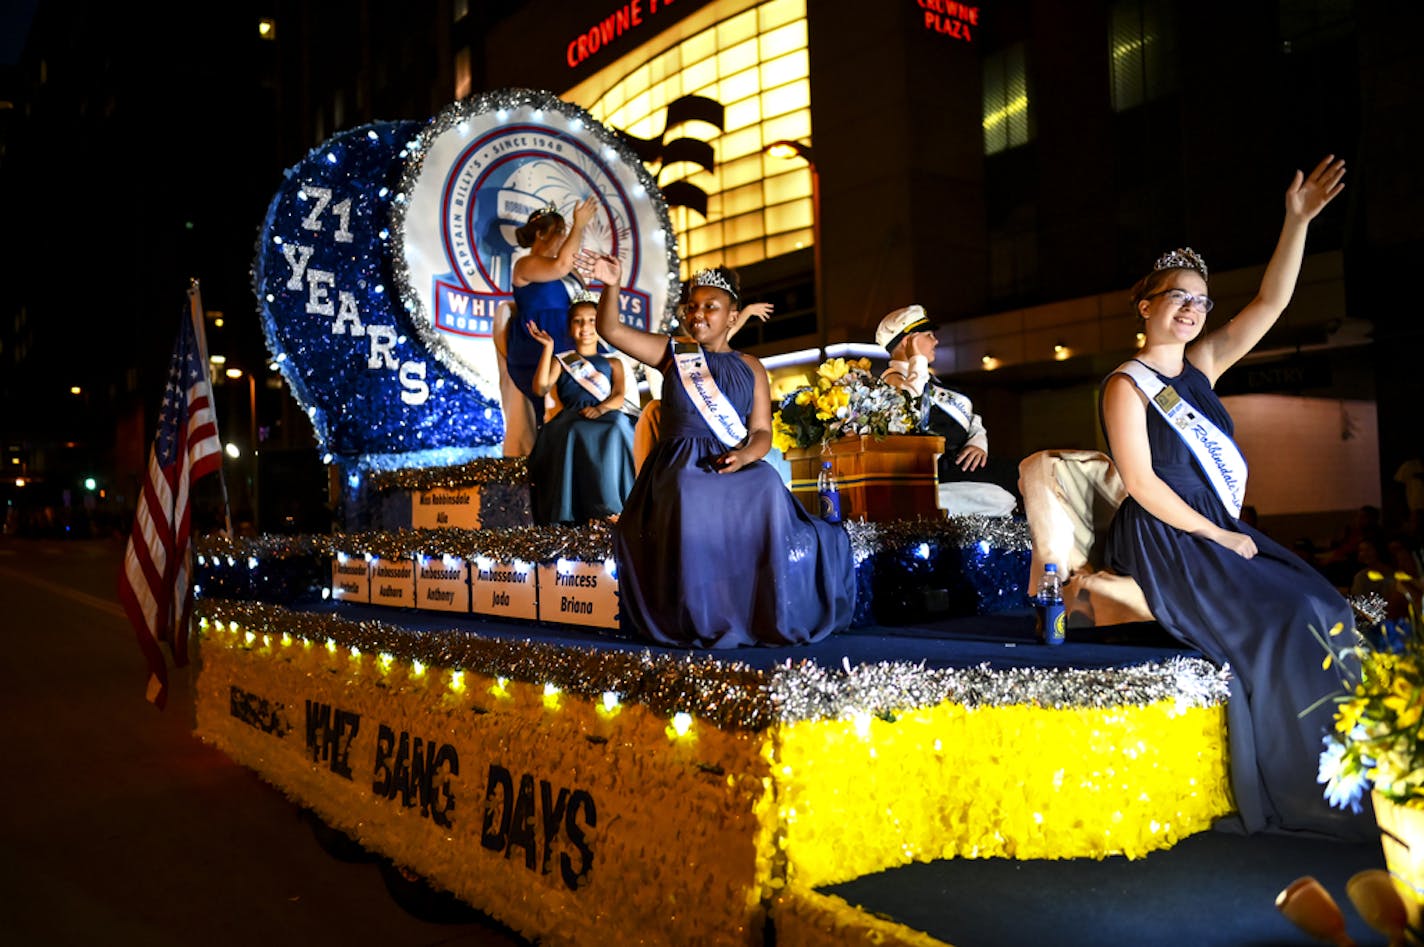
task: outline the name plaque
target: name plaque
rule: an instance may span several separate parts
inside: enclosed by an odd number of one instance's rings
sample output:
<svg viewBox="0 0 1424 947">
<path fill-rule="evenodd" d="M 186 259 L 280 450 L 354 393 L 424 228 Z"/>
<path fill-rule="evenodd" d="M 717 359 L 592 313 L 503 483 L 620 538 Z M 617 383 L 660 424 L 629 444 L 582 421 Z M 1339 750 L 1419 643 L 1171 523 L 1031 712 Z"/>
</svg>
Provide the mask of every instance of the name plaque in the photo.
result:
<svg viewBox="0 0 1424 947">
<path fill-rule="evenodd" d="M 454 528 L 481 529 L 480 510 L 480 489 L 477 485 L 468 487 L 412 491 L 411 523 L 414 529 Z"/>
<path fill-rule="evenodd" d="M 499 617 L 533 620 L 538 619 L 537 571 L 534 564 L 516 561 L 512 563 L 477 560 L 471 570 L 471 611 L 477 614 Z"/>
<path fill-rule="evenodd" d="M 617 593 L 618 581 L 604 563 L 561 560 L 555 563 L 539 565 L 540 616 L 543 621 L 615 629 L 619 627 L 618 618 L 619 601 Z"/>
<path fill-rule="evenodd" d="M 469 568 L 464 558 L 445 556 L 438 558 L 423 558 L 417 561 L 415 587 L 417 607 L 421 609 L 466 613 L 470 612 Z"/>
<path fill-rule="evenodd" d="M 414 591 L 415 559 L 377 559 L 372 560 L 370 572 L 370 603 L 396 607 L 413 607 L 415 603 Z"/>
<path fill-rule="evenodd" d="M 338 555 L 332 562 L 331 596 L 334 600 L 366 603 L 370 603 L 370 581 L 369 564 L 363 556 L 350 556 Z"/>
</svg>

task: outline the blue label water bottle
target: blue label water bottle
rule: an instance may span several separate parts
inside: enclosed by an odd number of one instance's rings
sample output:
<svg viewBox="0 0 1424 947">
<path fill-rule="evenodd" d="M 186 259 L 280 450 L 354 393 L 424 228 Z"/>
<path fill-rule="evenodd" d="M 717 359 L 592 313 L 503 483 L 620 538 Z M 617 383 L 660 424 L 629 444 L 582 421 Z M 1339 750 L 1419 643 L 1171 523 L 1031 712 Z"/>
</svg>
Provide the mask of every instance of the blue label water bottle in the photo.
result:
<svg viewBox="0 0 1424 947">
<path fill-rule="evenodd" d="M 825 521 L 833 523 L 841 523 L 842 516 L 839 489 L 831 469 L 831 461 L 823 461 L 818 478 L 818 490 L 820 514 Z"/>
<path fill-rule="evenodd" d="M 1065 609 L 1062 596 L 1061 580 L 1055 563 L 1047 563 L 1037 589 L 1038 631 L 1041 642 L 1054 646 L 1062 644 L 1065 639 Z"/>
</svg>

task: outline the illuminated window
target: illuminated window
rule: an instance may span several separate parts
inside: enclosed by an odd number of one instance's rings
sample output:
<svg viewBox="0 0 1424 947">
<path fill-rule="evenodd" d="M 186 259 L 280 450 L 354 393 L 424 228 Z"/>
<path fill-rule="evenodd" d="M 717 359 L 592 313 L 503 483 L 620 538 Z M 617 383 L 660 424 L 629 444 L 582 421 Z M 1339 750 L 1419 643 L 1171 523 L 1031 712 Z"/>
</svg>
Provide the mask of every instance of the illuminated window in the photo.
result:
<svg viewBox="0 0 1424 947">
<path fill-rule="evenodd" d="M 458 51 L 455 56 L 454 65 L 455 76 L 454 95 L 456 99 L 463 99 L 469 97 L 472 91 L 472 80 L 471 57 L 470 49 L 466 47 Z"/>
<path fill-rule="evenodd" d="M 640 138 L 700 138 L 713 144 L 716 166 L 712 173 L 687 163 L 654 170 L 662 186 L 683 179 L 708 193 L 707 217 L 678 206 L 669 210 L 678 237 L 683 276 L 718 263 L 741 266 L 812 246 L 811 174 L 804 162 L 767 158 L 761 150 L 770 142 L 786 138 L 812 144 L 805 0 L 722 0 L 710 3 L 658 37 L 566 92 L 563 98 L 586 107 L 597 119 Z M 695 122 L 663 131 L 666 104 L 690 93 L 714 98 L 724 106 L 724 130 Z"/>
<path fill-rule="evenodd" d="M 1175 30 L 1171 22 L 1171 7 L 1163 0 L 1120 0 L 1112 6 L 1109 29 L 1109 56 L 1110 84 L 1113 110 L 1121 112 L 1157 98 L 1173 90 L 1176 70 Z"/>
<path fill-rule="evenodd" d="M 985 155 L 992 155 L 1027 143 L 1032 137 L 1031 113 L 1023 44 L 1017 44 L 986 57 L 983 68 L 983 129 Z"/>
</svg>

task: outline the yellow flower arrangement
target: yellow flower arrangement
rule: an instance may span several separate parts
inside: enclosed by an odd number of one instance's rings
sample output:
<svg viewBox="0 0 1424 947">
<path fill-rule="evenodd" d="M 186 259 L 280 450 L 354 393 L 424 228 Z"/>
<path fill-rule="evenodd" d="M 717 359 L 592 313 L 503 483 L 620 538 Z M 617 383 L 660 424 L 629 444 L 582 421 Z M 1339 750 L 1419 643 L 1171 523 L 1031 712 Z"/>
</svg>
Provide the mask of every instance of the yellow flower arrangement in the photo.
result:
<svg viewBox="0 0 1424 947">
<path fill-rule="evenodd" d="M 878 437 L 913 432 L 917 420 L 909 394 L 882 382 L 872 373 L 870 359 L 849 360 L 833 357 L 818 367 L 814 384 L 796 389 L 782 398 L 773 415 L 773 445 L 781 451 L 823 444 L 842 436 L 868 434 Z"/>
<path fill-rule="evenodd" d="M 1333 732 L 1327 735 L 1319 766 L 1319 778 L 1332 805 L 1359 811 L 1363 794 L 1370 790 L 1400 805 L 1424 805 L 1424 694 L 1424 638 L 1417 624 L 1401 620 L 1383 623 L 1365 633 L 1350 630 L 1350 644 L 1337 650 L 1327 642 L 1326 666 L 1338 665 L 1347 693 L 1338 697 Z M 1347 633 L 1339 623 L 1329 632 L 1332 639 Z"/>
</svg>

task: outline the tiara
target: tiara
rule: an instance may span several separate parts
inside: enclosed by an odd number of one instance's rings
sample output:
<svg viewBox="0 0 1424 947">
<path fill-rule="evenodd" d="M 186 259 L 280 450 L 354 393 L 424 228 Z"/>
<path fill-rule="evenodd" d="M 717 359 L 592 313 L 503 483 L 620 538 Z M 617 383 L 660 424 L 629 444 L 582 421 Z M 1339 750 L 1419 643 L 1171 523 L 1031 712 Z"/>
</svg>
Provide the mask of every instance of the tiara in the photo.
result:
<svg viewBox="0 0 1424 947">
<path fill-rule="evenodd" d="M 570 301 L 570 307 L 583 304 L 591 304 L 598 305 L 601 296 L 586 289 L 582 289 L 573 294 Z"/>
<path fill-rule="evenodd" d="M 544 206 L 537 209 L 531 213 L 528 219 L 530 223 L 538 219 L 543 216 L 558 213 L 555 203 L 551 201 Z"/>
<path fill-rule="evenodd" d="M 730 282 L 719 270 L 703 269 L 694 275 L 689 284 L 689 290 L 698 287 L 709 287 L 719 289 L 728 293 L 734 301 L 738 299 L 738 294 Z"/>
<path fill-rule="evenodd" d="M 1154 271 L 1169 269 L 1189 269 L 1197 271 L 1205 281 L 1208 277 L 1208 269 L 1203 259 L 1189 246 L 1164 253 L 1156 262 L 1153 267 Z"/>
</svg>

